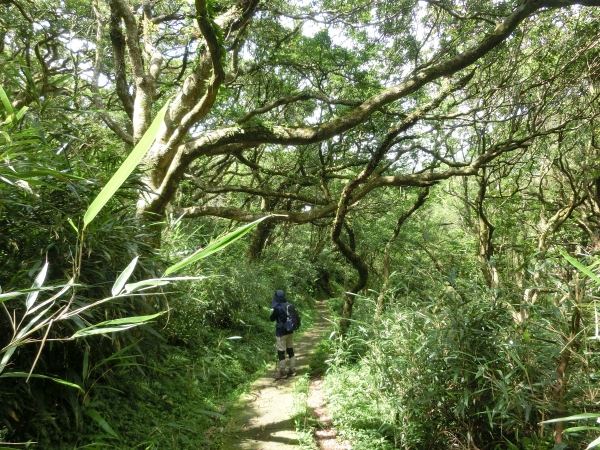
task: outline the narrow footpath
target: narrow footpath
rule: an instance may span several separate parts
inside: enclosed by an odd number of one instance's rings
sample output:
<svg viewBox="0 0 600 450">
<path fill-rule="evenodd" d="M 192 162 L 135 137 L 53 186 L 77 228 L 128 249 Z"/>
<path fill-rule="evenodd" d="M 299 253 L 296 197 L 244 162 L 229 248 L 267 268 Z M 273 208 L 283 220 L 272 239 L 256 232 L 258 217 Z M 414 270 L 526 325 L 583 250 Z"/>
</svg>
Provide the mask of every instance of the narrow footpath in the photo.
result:
<svg viewBox="0 0 600 450">
<path fill-rule="evenodd" d="M 298 377 L 279 380 L 274 379 L 275 363 L 259 378 L 252 384 L 248 392 L 240 397 L 238 404 L 234 409 L 230 421 L 224 431 L 225 436 L 221 449 L 226 450 L 234 449 L 253 450 L 297 450 L 299 446 L 299 440 L 295 430 L 294 420 L 290 416 L 292 412 L 294 386 Z M 296 357 L 296 366 L 299 376 L 305 375 L 308 370 L 309 354 L 330 327 L 330 323 L 326 319 L 328 315 L 326 302 L 318 302 L 316 319 L 313 327 L 294 339 L 294 350 Z"/>
</svg>

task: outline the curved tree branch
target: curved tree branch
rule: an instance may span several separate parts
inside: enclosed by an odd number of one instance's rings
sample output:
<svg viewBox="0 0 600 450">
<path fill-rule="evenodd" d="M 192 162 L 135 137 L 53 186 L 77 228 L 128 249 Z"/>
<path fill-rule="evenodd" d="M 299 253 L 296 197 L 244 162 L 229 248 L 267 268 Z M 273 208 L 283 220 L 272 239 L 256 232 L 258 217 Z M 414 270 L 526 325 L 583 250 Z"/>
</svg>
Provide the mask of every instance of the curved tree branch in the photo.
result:
<svg viewBox="0 0 600 450">
<path fill-rule="evenodd" d="M 283 105 L 291 104 L 299 101 L 310 100 L 319 100 L 329 104 L 334 104 L 357 107 L 363 102 L 359 101 L 332 99 L 321 94 L 317 93 L 306 92 L 278 99 L 260 108 L 255 109 L 242 117 L 235 122 L 240 125 L 247 122 L 254 117 L 260 114 L 263 114 Z"/>
<path fill-rule="evenodd" d="M 398 219 L 392 234 L 385 247 L 383 261 L 383 283 L 376 304 L 375 321 L 378 321 L 380 316 L 384 309 L 384 300 L 387 292 L 390 274 L 390 250 L 392 245 L 398 236 L 401 228 L 409 217 L 422 206 L 423 206 L 428 196 L 431 188 L 427 187 L 419 193 L 416 201 L 410 208 L 402 213 Z"/>
</svg>

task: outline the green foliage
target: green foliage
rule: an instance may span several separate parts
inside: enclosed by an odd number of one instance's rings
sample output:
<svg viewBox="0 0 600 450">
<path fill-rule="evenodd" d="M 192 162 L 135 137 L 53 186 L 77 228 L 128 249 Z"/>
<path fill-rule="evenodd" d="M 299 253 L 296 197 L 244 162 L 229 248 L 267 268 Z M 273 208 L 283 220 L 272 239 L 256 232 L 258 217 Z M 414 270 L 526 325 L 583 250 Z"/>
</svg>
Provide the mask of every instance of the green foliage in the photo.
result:
<svg viewBox="0 0 600 450">
<path fill-rule="evenodd" d="M 366 167 L 388 130 L 417 112 L 418 124 L 398 137 L 370 177 L 353 192 L 343 235 L 370 269 L 370 289 L 357 296 L 350 332 L 318 345 L 312 369 L 326 375 L 336 420 L 355 448 L 548 447 L 551 431 L 560 439 L 560 421 L 539 428 L 539 420 L 596 409 L 599 366 L 596 262 L 573 256 L 600 249 L 597 150 L 598 8 L 550 8 L 523 21 L 502 44 L 486 54 L 469 51 L 502 28 L 501 22 L 524 2 L 492 1 L 442 2 L 386 1 L 262 2 L 244 12 L 229 10 L 241 2 L 211 0 L 205 4 L 227 74 L 216 86 L 192 2 L 150 2 L 123 22 L 114 2 L 49 1 L 5 3 L 0 22 L 0 268 L 0 329 L 14 331 L 0 334 L 0 440 L 39 441 L 40 447 L 195 448 L 213 445 L 228 400 L 272 355 L 272 326 L 266 320 L 273 291 L 282 287 L 305 315 L 316 297 L 343 295 L 357 278 L 351 265 L 329 248 L 331 223 L 341 191 Z M 165 224 L 141 224 L 133 212 L 141 190 L 157 190 L 168 207 L 235 218 L 283 213 L 289 222 L 252 223 L 231 234 L 236 225 L 217 219 L 166 218 Z M 466 50 L 474 80 L 425 114 L 418 111 L 461 73 L 456 57 Z M 388 242 L 396 222 L 414 199 L 413 187 L 434 184 L 429 204 L 405 223 L 396 241 Z M 149 132 L 131 154 L 107 128 L 118 131 L 124 142 L 153 111 L 157 116 Z M 595 440 L 595 431 L 573 426 L 564 438 L 573 447 Z M 160 128 L 164 132 L 142 171 L 133 170 Z M 200 260 L 246 232 L 254 236 L 249 246 L 238 243 Z M 380 93 L 389 100 L 375 108 L 359 103 Z M 396 94 L 424 77 L 434 80 L 408 94 Z M 181 285 L 166 287 L 176 269 L 186 274 Z M 139 43 L 122 27 L 126 22 L 139 27 Z M 169 117 L 156 105 L 174 97 Z M 581 273 L 555 258 L 560 249 Z M 148 242 L 164 229 L 161 250 Z M 385 282 L 380 312 L 374 297 Z M 340 313 L 344 300 L 337 297 L 331 304 Z M 479 169 L 466 166 L 487 157 Z M 116 171 L 119 180 L 105 182 Z"/>
<path fill-rule="evenodd" d="M 114 266 L 129 256 L 127 246 L 137 247 L 132 233 L 121 235 L 119 244 L 102 248 L 103 253 L 113 270 L 101 273 L 88 270 L 93 247 L 98 243 L 96 232 L 112 228 L 105 219 L 114 215 L 113 208 L 102 209 L 106 204 L 114 203 L 115 191 L 125 182 L 126 173 L 110 192 L 103 190 L 93 202 L 83 223 L 85 228 L 97 216 L 96 228 L 89 228 L 85 242 L 83 232 L 65 245 L 72 251 L 68 262 L 72 265 L 60 268 L 60 261 L 45 262 L 37 274 L 35 266 L 28 275 L 35 275 L 31 289 L 15 291 L 10 289 L 22 283 L 22 277 L 7 279 L 5 271 L 0 280 L 9 291 L 0 297 L 14 335 L 0 341 L 0 372 L 4 371 L 0 391 L 7 400 L 0 409 L 0 418 L 11 439 L 36 440 L 41 448 L 60 448 L 76 443 L 118 445 L 127 441 L 127 436 L 112 419 L 113 399 L 104 392 L 121 392 L 134 368 L 147 377 L 143 368 L 147 364 L 156 365 L 163 359 L 162 352 L 153 349 L 160 335 L 146 324 L 165 313 L 144 314 L 162 306 L 162 302 L 146 289 L 165 285 L 182 278 L 158 278 L 128 283 L 131 278 L 154 269 L 155 262 L 149 260 L 140 272 L 137 255 L 117 277 Z M 260 353 L 260 348 L 240 352 L 235 359 L 230 354 L 235 352 L 227 338 L 219 337 L 215 352 L 207 351 L 197 360 L 202 363 L 204 382 L 198 393 L 204 396 L 218 398 L 243 384 L 262 363 L 254 357 Z M 42 177 L 56 176 L 60 184 L 36 183 L 52 191 L 63 190 L 62 182 L 70 178 L 54 170 L 16 171 L 18 159 L 9 168 L 8 177 L 1 178 L 9 195 L 19 195 L 19 183 L 25 183 L 25 193 L 35 201 L 37 193 L 29 188 L 24 179 L 37 181 Z M 257 222 L 223 236 L 194 258 L 167 268 L 167 273 L 184 267 L 230 245 L 256 226 Z M 28 134 L 9 128 L 10 133 L 3 134 L 20 152 L 15 153 L 28 164 L 24 146 Z M 50 274 L 50 268 L 75 271 L 69 283 L 57 285 L 60 274 Z M 60 211 L 67 236 L 79 231 L 71 218 Z M 144 335 L 141 331 L 115 334 L 138 326 L 155 336 L 142 344 L 138 339 Z M 220 417 L 216 413 L 199 404 L 193 404 L 197 413 L 205 416 Z M 41 339 L 41 345 L 36 354 L 28 343 L 33 338 Z M 149 129 L 142 151 L 146 150 L 156 127 Z M 206 350 L 210 348 L 212 334 L 204 332 Z M 5 236 L 10 242 L 20 230 L 10 230 Z M 93 341 L 93 335 L 111 336 L 107 341 Z M 215 376 L 218 380 L 216 396 L 210 392 Z M 55 208 L 55 203 L 40 203 L 39 208 Z M 131 163 L 122 165 L 130 174 L 134 167 Z M 9 103 L 3 101 L 7 114 L 12 114 Z M 13 127 L 13 121 L 5 118 L 4 126 Z M 148 362 L 142 365 L 141 359 L 145 352 Z M 189 281 L 206 277 L 182 277 Z M 52 387 L 51 382 L 57 382 L 63 389 Z M 44 162 L 51 166 L 56 163 L 50 159 Z M 5 217 L 10 217 L 8 208 L 4 208 Z M 121 251 L 117 259 L 109 255 Z M 240 366 L 242 361 L 248 364 L 243 370 Z M 221 377 L 227 380 L 221 389 Z M 101 286 L 86 285 L 91 281 Z M 0 206 L 12 205 L 4 201 Z"/>
<path fill-rule="evenodd" d="M 95 218 L 98 213 L 114 195 L 138 165 L 149 149 L 153 142 L 163 121 L 170 103 L 168 100 L 156 116 L 148 129 L 126 159 L 96 197 L 87 210 L 83 218 L 83 230 Z"/>
<path fill-rule="evenodd" d="M 554 413 L 556 406 L 547 396 L 556 389 L 555 380 L 546 375 L 555 371 L 560 353 L 568 346 L 569 322 L 575 320 L 576 303 L 572 297 L 573 284 L 562 287 L 563 304 L 541 303 L 532 306 L 527 324 L 520 321 L 511 300 L 496 300 L 492 292 L 456 277 L 449 277 L 450 282 L 439 279 L 426 290 L 404 293 L 403 284 L 396 300 L 389 299 L 387 310 L 376 323 L 372 323 L 373 299 L 358 297 L 352 326 L 344 339 L 337 340 L 332 358 L 333 368 L 327 372 L 325 386 L 336 426 L 348 433 L 357 445 L 387 445 L 391 448 L 445 448 L 454 444 L 501 442 L 500 447 L 545 449 L 552 448 L 537 432 L 538 422 Z M 588 391 L 591 373 L 600 370 L 592 343 L 586 343 L 585 336 L 593 333 L 594 314 L 593 307 L 581 311 L 590 325 L 580 331 L 574 350 L 578 357 L 569 364 L 569 389 L 565 396 L 566 411 L 577 411 L 578 406 L 596 402 L 595 390 Z M 565 432 L 565 437 L 573 446 L 585 440 L 585 434 L 592 429 L 572 428 Z M 545 262 L 560 274 L 560 267 L 554 259 Z M 406 272 L 403 281 L 408 282 Z"/>
<path fill-rule="evenodd" d="M 312 416 L 312 411 L 307 405 L 307 399 L 309 394 L 310 384 L 310 379 L 308 374 L 304 374 L 295 379 L 293 394 L 293 403 L 291 407 L 291 416 L 294 422 L 296 433 L 298 435 L 300 447 L 304 450 L 314 450 L 318 448 L 314 439 L 313 429 L 315 424 L 315 420 Z"/>
<path fill-rule="evenodd" d="M 228 233 L 212 242 L 204 248 L 200 249 L 184 259 L 184 260 L 168 268 L 167 269 L 164 274 L 165 276 L 178 271 L 191 264 L 209 256 L 210 255 L 221 250 L 230 244 L 239 239 L 252 230 L 267 217 L 265 217 L 245 225 L 232 232 Z"/>
<path fill-rule="evenodd" d="M 103 442 L 119 448 L 218 448 L 219 430 L 225 423 L 229 405 L 251 380 L 264 369 L 266 361 L 273 361 L 275 357 L 273 346 L 273 324 L 268 321 L 273 291 L 283 285 L 290 296 L 306 315 L 310 306 L 311 277 L 304 278 L 310 269 L 302 259 L 286 253 L 291 249 L 269 249 L 270 258 L 249 266 L 245 259 L 247 246 L 240 241 L 205 261 L 197 261 L 182 270 L 191 273 L 204 273 L 209 276 L 199 282 L 191 279 L 172 287 L 169 297 L 169 315 L 160 317 L 160 330 L 166 341 L 158 347 L 146 338 L 139 345 L 145 349 L 132 359 L 129 349 L 113 361 L 110 380 L 97 380 L 90 405 L 105 421 L 119 438 L 111 437 L 97 420 L 88 423 L 79 439 L 71 435 L 63 436 L 63 442 Z M 179 255 L 196 247 L 204 247 L 214 234 L 222 234 L 214 223 L 207 222 L 205 226 L 189 233 L 189 240 L 178 239 L 188 225 L 174 224 L 165 235 L 165 249 L 171 255 Z M 58 436 L 51 435 L 48 442 L 60 442 Z M 309 326 L 310 320 L 302 320 Z"/>
</svg>

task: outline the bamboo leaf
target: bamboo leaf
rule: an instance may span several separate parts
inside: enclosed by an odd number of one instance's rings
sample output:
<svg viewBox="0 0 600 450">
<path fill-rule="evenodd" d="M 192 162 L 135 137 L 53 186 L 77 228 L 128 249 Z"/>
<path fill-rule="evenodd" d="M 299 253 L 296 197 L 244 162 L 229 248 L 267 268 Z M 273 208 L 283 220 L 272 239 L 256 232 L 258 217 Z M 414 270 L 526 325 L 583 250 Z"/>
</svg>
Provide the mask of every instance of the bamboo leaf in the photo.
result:
<svg viewBox="0 0 600 450">
<path fill-rule="evenodd" d="M 41 270 L 38 274 L 32 286 L 32 289 L 38 289 L 42 286 L 45 280 L 47 273 L 48 266 L 48 262 L 46 262 Z M 29 310 L 36 300 L 39 294 L 39 290 L 37 290 L 30 293 L 29 294 L 26 300 L 26 309 Z"/>
<path fill-rule="evenodd" d="M 131 328 L 133 328 L 140 324 L 133 324 L 125 325 L 118 326 L 101 328 L 93 329 L 80 330 L 75 333 L 71 338 L 79 338 L 92 335 L 112 333 L 113 332 L 121 332 Z"/>
<path fill-rule="evenodd" d="M 73 219 L 68 218 L 67 220 L 68 222 L 72 227 L 75 231 L 78 236 L 79 232 L 78 228 L 77 228 L 72 220 Z"/>
<path fill-rule="evenodd" d="M 571 263 L 571 264 L 598 284 L 600 284 L 600 278 L 593 272 L 587 267 L 582 264 L 574 258 L 569 255 L 563 250 L 559 248 L 559 251 L 565 259 Z"/>
<path fill-rule="evenodd" d="M 141 316 L 137 316 L 125 318 L 115 319 L 99 323 L 93 326 L 95 327 L 98 326 L 113 325 L 128 324 L 146 322 L 154 319 L 165 313 L 164 311 L 151 315 Z M 93 327 L 88 327 L 91 328 Z"/>
<path fill-rule="evenodd" d="M 17 121 L 20 120 L 29 108 L 28 106 L 24 106 L 17 112 L 16 116 L 15 116 Z"/>
<path fill-rule="evenodd" d="M 0 362 L 0 372 L 1 374 L 8 363 L 8 362 L 12 356 L 17 347 L 16 345 L 9 347 L 5 350 L 4 356 Z"/>
<path fill-rule="evenodd" d="M 66 173 L 50 169 L 39 168 L 34 170 L 21 171 L 13 173 L 15 179 L 23 179 L 21 180 L 36 178 L 46 176 L 51 176 L 64 181 L 68 181 L 69 179 L 80 180 L 84 180 L 84 178 L 75 175 L 67 174 Z M 20 141 L 21 144 L 24 141 Z"/>
<path fill-rule="evenodd" d="M 95 420 L 102 429 L 110 435 L 116 438 L 118 438 L 117 434 L 100 414 L 95 410 L 87 409 L 89 410 L 85 410 L 85 413 L 94 420 Z"/>
<path fill-rule="evenodd" d="M 161 126 L 168 107 L 170 102 L 168 100 L 155 118 L 150 126 L 128 157 L 90 205 L 84 216 L 84 220 L 83 229 L 96 217 L 99 212 L 119 188 L 139 163 L 151 146 Z"/>
<path fill-rule="evenodd" d="M 138 316 L 105 321 L 77 331 L 71 338 L 77 338 L 90 335 L 110 333 L 111 332 L 119 332 L 148 322 L 156 318 L 165 313 L 164 311 L 156 314 L 143 316 Z"/>
<path fill-rule="evenodd" d="M 504 349 L 508 355 L 512 358 L 523 371 L 523 372 L 527 374 L 527 371 L 526 367 L 525 367 L 514 353 L 510 351 L 508 347 L 504 347 Z"/>
<path fill-rule="evenodd" d="M 122 290 L 132 273 L 136 266 L 138 260 L 138 256 L 136 256 L 119 276 L 115 282 L 112 288 L 111 292 L 113 296 L 117 296 Z"/>
<path fill-rule="evenodd" d="M 22 328 L 16 336 L 16 340 L 21 340 L 26 337 L 30 329 L 32 329 L 49 310 L 53 306 L 51 305 L 45 309 L 31 320 L 26 326 Z M 33 329 L 36 330 L 50 323 L 51 319 L 47 318 L 40 323 L 42 324 Z"/>
<path fill-rule="evenodd" d="M 88 345 L 86 346 L 84 354 L 83 362 L 82 377 L 82 383 L 84 383 L 87 378 L 89 367 L 89 358 L 90 354 Z"/>
<path fill-rule="evenodd" d="M 547 420 L 540 423 L 551 423 L 571 421 L 581 420 L 588 419 L 596 419 L 600 418 L 600 414 L 594 413 L 584 413 L 575 415 L 572 416 L 562 417 L 554 419 Z"/>
<path fill-rule="evenodd" d="M 31 374 L 24 372 L 9 372 L 4 374 L 0 375 L 0 378 L 37 378 L 48 379 L 60 384 L 75 388 L 83 392 L 83 389 L 78 385 L 67 381 L 62 379 L 39 374 Z"/>
<path fill-rule="evenodd" d="M 596 447 L 599 445 L 600 445 L 600 437 L 590 443 L 586 448 L 586 450 Z"/>
<path fill-rule="evenodd" d="M 197 412 L 206 415 L 208 415 L 224 419 L 228 418 L 224 415 L 216 412 L 200 409 L 195 411 Z"/>
<path fill-rule="evenodd" d="M 186 276 L 182 277 L 173 277 L 161 278 L 149 279 L 134 283 L 126 284 L 125 286 L 125 290 L 127 293 L 131 293 L 143 288 L 151 287 L 155 287 L 169 284 L 172 280 L 173 281 L 198 280 L 208 278 L 205 276 Z"/>
<path fill-rule="evenodd" d="M 14 113 L 14 110 L 10 101 L 6 93 L 2 87 L 1 85 L 0 88 L 0 98 L 4 107 L 4 108 L 9 115 Z"/>
<path fill-rule="evenodd" d="M 164 276 L 165 276 L 178 271 L 189 265 L 214 253 L 221 250 L 239 239 L 258 225 L 262 221 L 268 218 L 270 216 L 266 216 L 261 218 L 219 238 L 212 242 L 206 247 L 197 251 L 182 261 L 170 267 L 165 271 Z"/>
<path fill-rule="evenodd" d="M 92 373 L 100 367 L 107 364 L 112 361 L 121 361 L 129 359 L 133 359 L 137 358 L 137 355 L 126 355 L 128 351 L 138 345 L 139 341 L 137 341 L 123 348 L 98 362 L 98 363 L 89 370 L 89 373 Z"/>
<path fill-rule="evenodd" d="M 579 426 L 577 427 L 571 427 L 563 430 L 563 432 L 568 433 L 583 431 L 589 431 L 591 430 L 600 431 L 600 428 L 595 426 Z"/>
<path fill-rule="evenodd" d="M 33 313 L 47 304 L 53 302 L 61 296 L 66 292 L 72 287 L 77 285 L 74 282 L 74 278 L 70 278 L 72 279 L 65 285 L 62 288 L 59 292 L 51 297 L 45 301 L 39 304 L 33 308 L 28 311 L 25 315 L 26 316 Z"/>
<path fill-rule="evenodd" d="M 1 303 L 15 297 L 26 294 L 23 292 L 10 292 L 8 293 L 0 294 L 0 303 Z"/>
</svg>

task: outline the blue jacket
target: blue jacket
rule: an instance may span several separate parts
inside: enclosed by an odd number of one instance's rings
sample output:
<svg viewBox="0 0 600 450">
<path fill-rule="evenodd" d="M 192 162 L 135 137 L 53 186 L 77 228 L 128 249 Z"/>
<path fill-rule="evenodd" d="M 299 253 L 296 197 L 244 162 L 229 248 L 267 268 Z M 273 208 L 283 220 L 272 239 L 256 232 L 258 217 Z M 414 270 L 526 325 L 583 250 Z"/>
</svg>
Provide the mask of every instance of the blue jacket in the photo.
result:
<svg viewBox="0 0 600 450">
<path fill-rule="evenodd" d="M 284 326 L 285 322 L 287 318 L 287 314 L 283 306 L 286 302 L 285 296 L 278 296 L 277 292 L 273 299 L 271 306 L 273 307 L 273 311 L 270 316 L 270 321 L 276 321 L 276 327 L 275 331 L 276 336 L 283 336 L 294 333 L 292 331 L 287 331 Z"/>
</svg>

